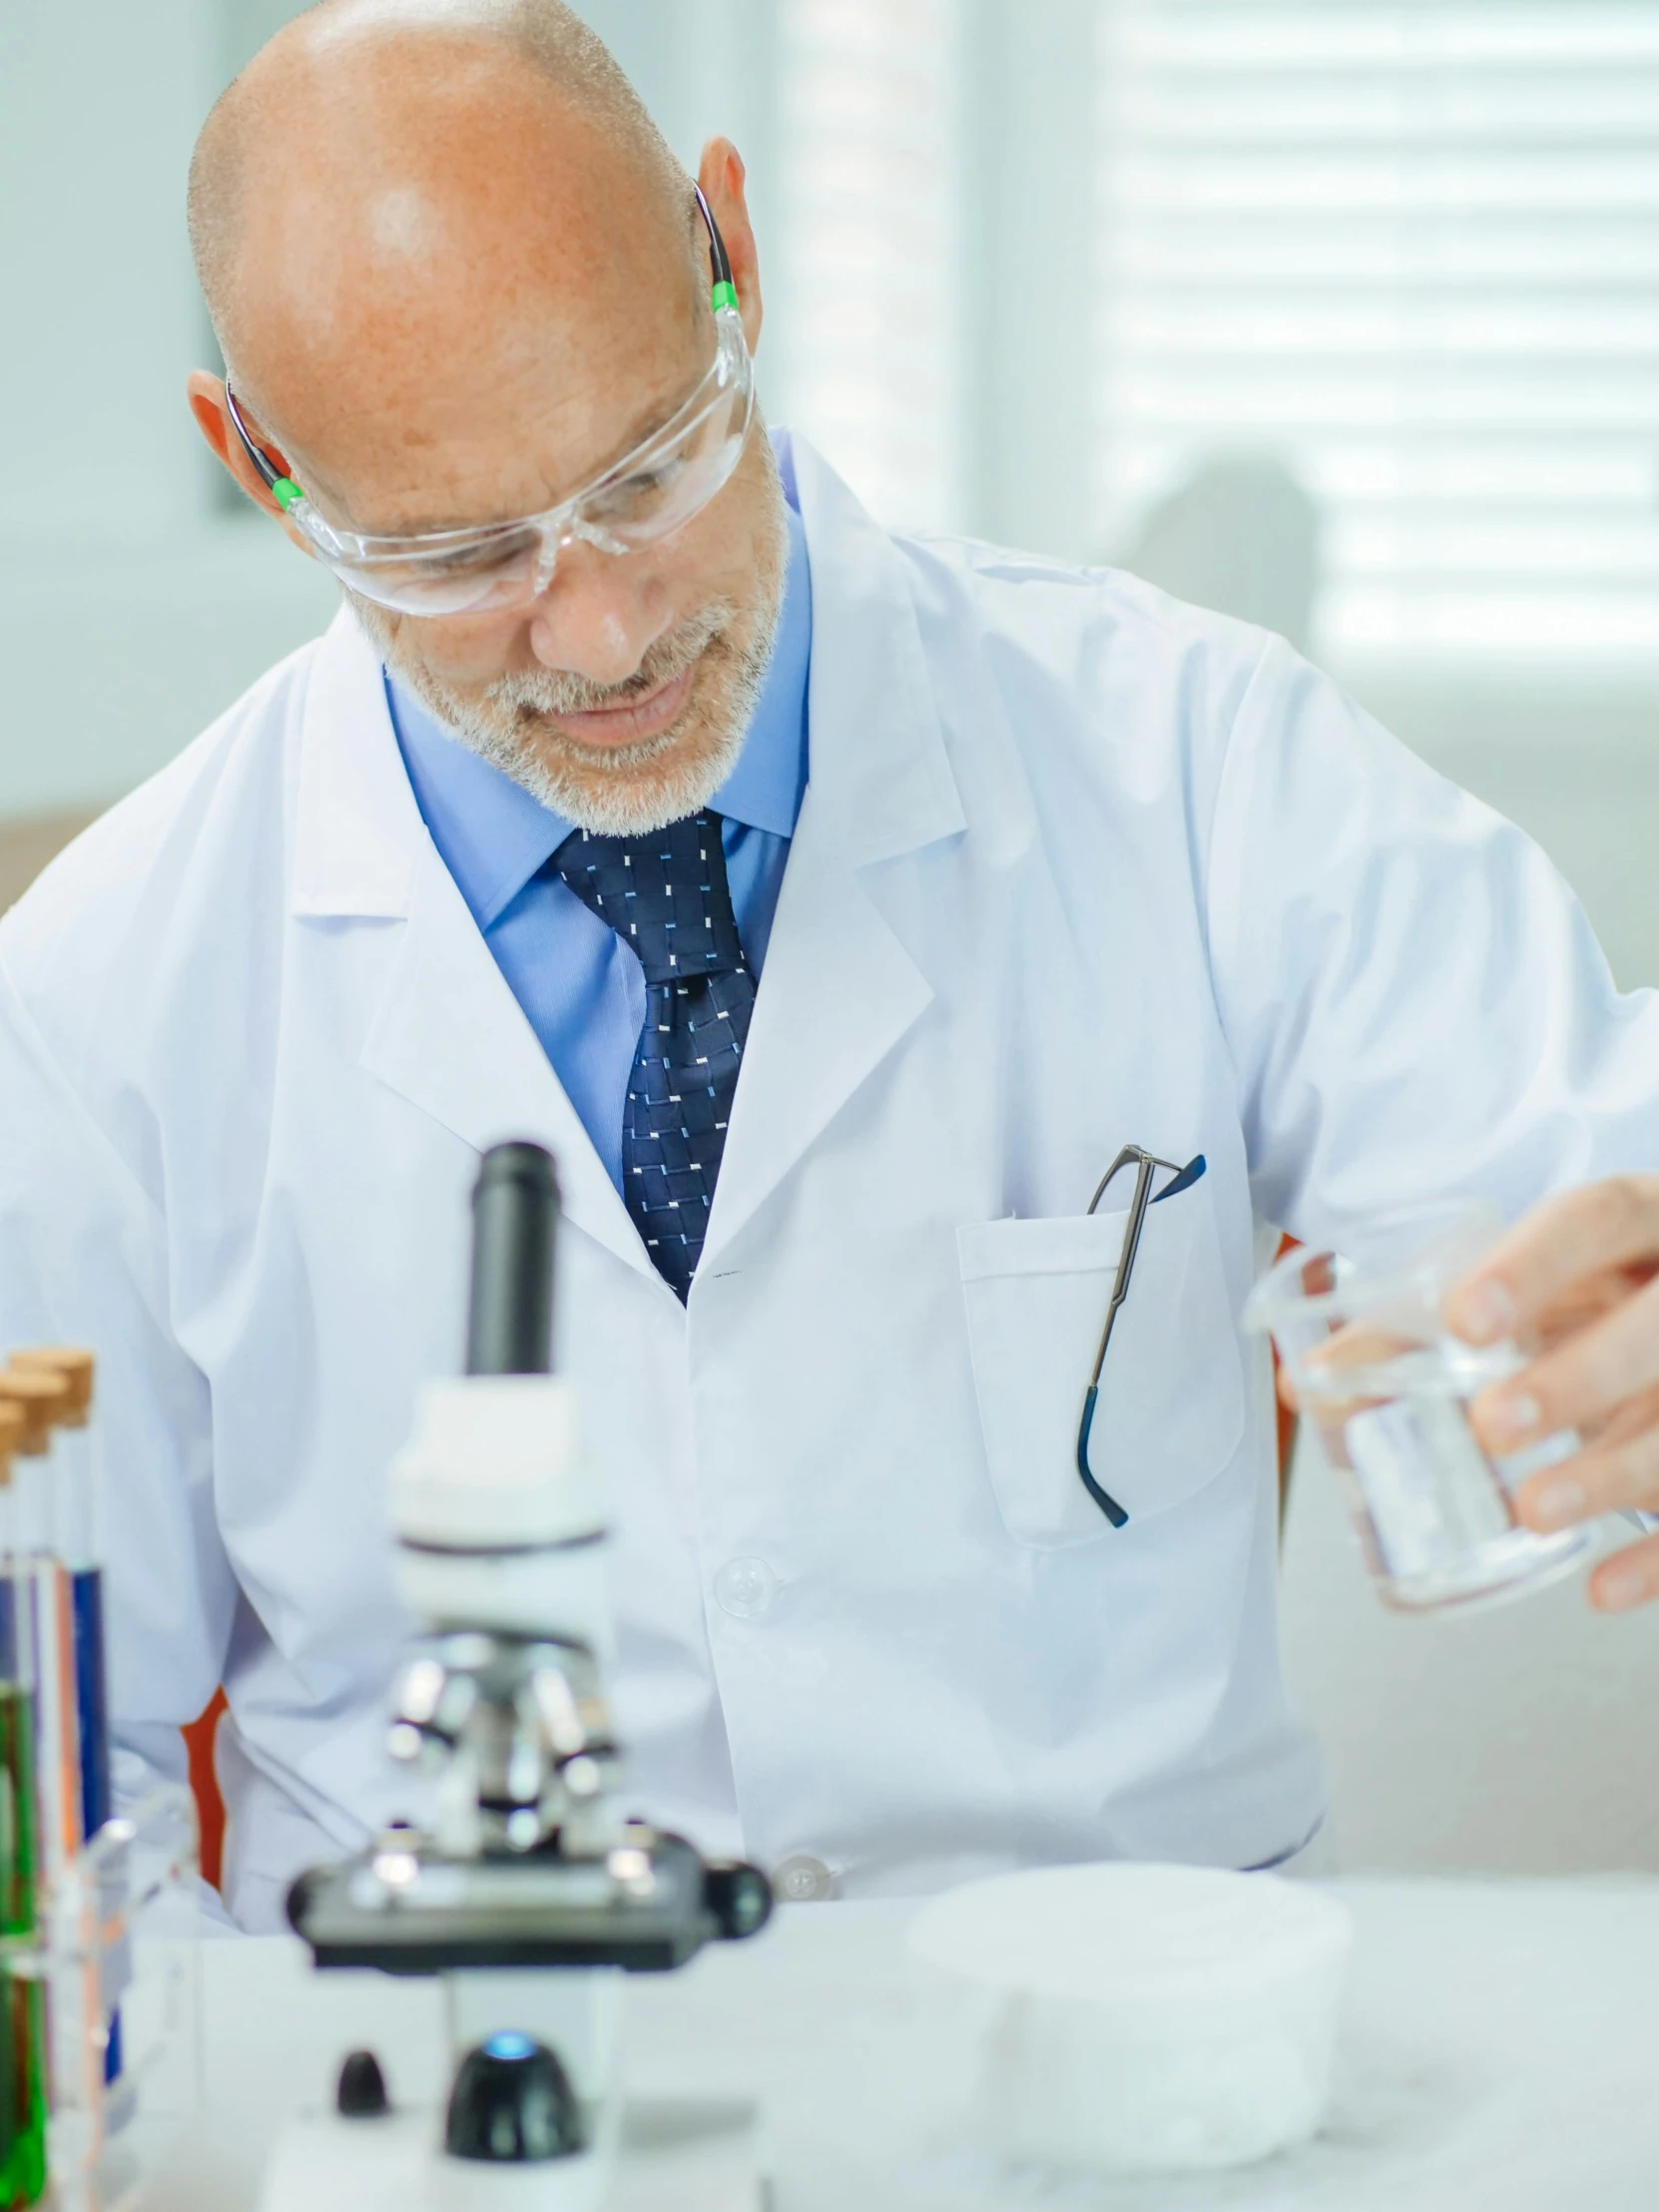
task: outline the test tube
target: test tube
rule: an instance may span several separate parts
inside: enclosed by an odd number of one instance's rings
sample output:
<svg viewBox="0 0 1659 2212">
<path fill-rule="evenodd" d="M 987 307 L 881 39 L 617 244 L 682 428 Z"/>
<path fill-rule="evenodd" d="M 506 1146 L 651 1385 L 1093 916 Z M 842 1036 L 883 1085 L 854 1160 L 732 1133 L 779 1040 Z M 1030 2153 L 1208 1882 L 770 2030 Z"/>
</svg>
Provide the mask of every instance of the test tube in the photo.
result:
<svg viewBox="0 0 1659 2212">
<path fill-rule="evenodd" d="M 80 1726 L 76 1676 L 74 1602 L 69 1573 L 57 1545 L 58 1474 L 55 1432 L 76 1396 L 72 1382 L 55 1370 L 22 1367 L 15 1362 L 0 1372 L 0 1401 L 20 1406 L 27 1420 L 17 1451 L 13 1486 L 16 1542 L 23 1564 L 29 1634 L 19 1642 L 31 1646 L 36 1758 L 35 1793 L 40 1878 L 48 1883 L 56 1882 L 83 1845 Z"/>
<path fill-rule="evenodd" d="M 15 1360 L 0 1373 L 0 1403 L 11 1403 L 26 1416 L 16 1452 L 13 1491 L 21 1621 L 27 1622 L 18 1642 L 26 1661 L 33 1727 L 33 1800 L 37 1850 L 35 1872 L 42 1907 L 54 1897 L 83 1846 L 81 1737 L 77 1681 L 74 1592 L 60 1542 L 65 1476 L 59 1426 L 71 1414 L 79 1394 L 75 1382 L 60 1370 Z M 62 2078 L 81 2082 L 86 2065 L 72 2027 L 76 2006 L 56 2023 L 69 2035 L 69 2048 L 58 2054 L 58 2066 L 71 2069 Z M 108 2079 L 110 2007 L 94 1988 L 87 2000 L 106 2033 L 103 2070 Z"/>
<path fill-rule="evenodd" d="M 113 1814 L 94 1407 L 96 1362 L 90 1350 L 49 1346 L 16 1353 L 10 1371 L 61 1379 L 69 1387 L 54 1416 L 57 1434 L 52 1502 L 53 1548 L 68 1578 L 79 1769 L 80 1834 L 87 1843 L 93 1841 Z M 120 2011 L 112 2008 L 107 2021 L 106 2081 L 113 2084 L 123 2071 Z"/>
<path fill-rule="evenodd" d="M 73 1646 L 79 1745 L 81 1831 L 90 1842 L 113 1814 L 105 1652 L 102 1572 L 98 1525 L 93 1415 L 95 1361 L 91 1351 L 54 1347 L 27 1351 L 13 1356 L 12 1371 L 62 1377 L 70 1392 L 56 1413 L 57 1461 L 53 1499 L 54 1549 L 64 1565 L 71 1588 Z"/>
<path fill-rule="evenodd" d="M 25 1680 L 25 1672 L 20 1659 L 18 1632 L 20 1611 L 14 1586 L 20 1557 L 15 1540 L 15 1517 L 11 1483 L 13 1457 L 29 1422 L 23 1407 L 0 1401 L 0 1682 Z"/>
<path fill-rule="evenodd" d="M 0 1677 L 0 1936 L 16 1939 L 33 1937 L 38 1928 L 32 1699 L 29 1675 L 27 1556 L 19 1544 L 12 1463 L 34 1425 L 26 1406 L 0 1398 L 0 1586 L 7 1602 L 0 1609 L 0 1635 L 5 1671 Z M 47 2048 L 43 1983 L 0 1959 L 0 2203 L 9 2208 L 39 2202 L 47 2183 Z"/>
</svg>

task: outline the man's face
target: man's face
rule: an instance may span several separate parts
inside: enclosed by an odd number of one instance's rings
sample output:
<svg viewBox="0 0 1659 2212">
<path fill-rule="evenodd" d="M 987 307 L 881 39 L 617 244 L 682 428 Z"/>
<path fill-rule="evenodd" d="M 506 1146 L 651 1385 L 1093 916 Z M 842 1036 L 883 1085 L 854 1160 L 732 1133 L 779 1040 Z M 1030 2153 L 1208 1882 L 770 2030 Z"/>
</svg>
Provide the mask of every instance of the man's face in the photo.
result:
<svg viewBox="0 0 1659 2212">
<path fill-rule="evenodd" d="M 707 507 L 666 540 L 620 556 L 579 541 L 561 549 L 551 586 L 529 605 L 476 615 L 415 619 L 351 595 L 359 620 L 392 669 L 465 742 L 575 824 L 602 833 L 634 834 L 696 811 L 727 777 L 741 752 L 776 633 L 788 551 L 783 495 L 770 445 L 757 415 L 737 471 Z M 706 294 L 682 261 L 651 295 L 622 298 L 589 328 L 565 322 L 468 345 L 423 380 L 402 372 L 385 408 L 329 422 L 327 438 L 295 441 L 294 469 L 324 514 L 363 532 L 397 533 L 496 521 L 541 510 L 570 495 L 638 444 L 692 392 L 714 358 L 715 329 Z"/>
</svg>

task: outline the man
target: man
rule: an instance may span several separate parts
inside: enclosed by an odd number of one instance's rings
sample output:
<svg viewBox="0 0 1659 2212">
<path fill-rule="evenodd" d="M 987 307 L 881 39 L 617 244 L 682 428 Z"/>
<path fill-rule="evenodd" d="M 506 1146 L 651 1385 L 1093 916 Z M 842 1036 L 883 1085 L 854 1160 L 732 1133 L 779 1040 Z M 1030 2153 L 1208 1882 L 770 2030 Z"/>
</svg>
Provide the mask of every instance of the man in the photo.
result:
<svg viewBox="0 0 1659 2212">
<path fill-rule="evenodd" d="M 799 1898 L 912 1889 L 1027 1862 L 1139 1855 L 1248 1867 L 1292 1862 L 1320 1830 L 1324 1782 L 1277 1671 L 1271 1385 L 1238 1336 L 1238 1308 L 1276 1229 L 1328 1235 L 1379 1207 L 1476 1188 L 1514 1213 L 1558 1184 L 1651 1162 L 1659 1148 L 1659 1004 L 1619 998 L 1571 896 L 1524 837 L 1424 771 L 1278 641 L 1114 576 L 879 530 L 804 442 L 768 439 L 749 399 L 762 296 L 739 160 L 716 140 L 693 193 L 604 51 L 555 0 L 334 0 L 274 40 L 209 119 L 192 174 L 194 244 L 230 376 L 191 380 L 197 420 L 242 487 L 344 584 L 348 610 L 66 854 L 0 928 L 0 1343 L 72 1335 L 104 1355 L 116 1715 L 127 1789 L 180 1766 L 178 1730 L 226 1683 L 227 1895 L 246 1926 L 276 1926 L 287 1879 L 415 1806 L 382 1755 L 383 1693 L 404 1626 L 389 1585 L 382 1482 L 421 1380 L 458 1363 L 468 1192 L 483 1145 L 521 1135 L 555 1150 L 565 1191 L 560 1347 L 614 1501 L 618 1714 L 639 1806 L 714 1850 L 743 1848 Z M 1084 1399 L 1131 1218 L 1138 1256 L 1093 1397 Z"/>
</svg>

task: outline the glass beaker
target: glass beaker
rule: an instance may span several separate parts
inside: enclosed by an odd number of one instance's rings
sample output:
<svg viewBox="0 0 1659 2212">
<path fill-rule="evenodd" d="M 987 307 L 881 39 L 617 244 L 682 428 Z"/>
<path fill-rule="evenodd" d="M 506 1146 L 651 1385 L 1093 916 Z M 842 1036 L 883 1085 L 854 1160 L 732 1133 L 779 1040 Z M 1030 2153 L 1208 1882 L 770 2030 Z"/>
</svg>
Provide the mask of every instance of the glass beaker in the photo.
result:
<svg viewBox="0 0 1659 2212">
<path fill-rule="evenodd" d="M 1450 1334 L 1440 1318 L 1443 1296 L 1501 1233 L 1498 1209 L 1472 1198 L 1381 1216 L 1344 1236 L 1344 1252 L 1301 1247 L 1288 1254 L 1256 1285 L 1244 1309 L 1247 1329 L 1270 1332 L 1329 1464 L 1343 1480 L 1366 1558 L 1383 1601 L 1402 1610 L 1466 1609 L 1522 1595 L 1570 1572 L 1596 1542 L 1587 1524 L 1542 1536 L 1518 1523 L 1511 1493 L 1521 1481 L 1579 1449 L 1577 1434 L 1567 1430 L 1510 1455 L 1488 1455 L 1470 1427 L 1466 1409 L 1473 1396 L 1527 1364 L 1515 1343 L 1472 1348 Z"/>
</svg>

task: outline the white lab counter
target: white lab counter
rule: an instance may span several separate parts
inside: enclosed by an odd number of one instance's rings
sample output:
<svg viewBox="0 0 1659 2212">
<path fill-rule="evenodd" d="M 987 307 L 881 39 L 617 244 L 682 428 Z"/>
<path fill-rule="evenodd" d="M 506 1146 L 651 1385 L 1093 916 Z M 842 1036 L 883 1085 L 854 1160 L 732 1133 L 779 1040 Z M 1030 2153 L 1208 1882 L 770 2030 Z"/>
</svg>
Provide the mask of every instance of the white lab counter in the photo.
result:
<svg viewBox="0 0 1659 2212">
<path fill-rule="evenodd" d="M 1473 2205 L 1546 2212 L 1580 2204 L 1611 2212 L 1659 2205 L 1659 1880 L 1545 1883 L 1358 1882 L 1334 1885 L 1358 1918 L 1356 1962 L 1334 2103 L 1323 2135 L 1300 2151 L 1243 2173 L 1184 2182 L 1095 2184 L 994 2167 L 966 2151 L 917 2142 L 907 2030 L 913 2015 L 899 1944 L 908 1905 L 822 1905 L 789 1909 L 753 1943 L 710 1951 L 684 1973 L 629 1984 L 628 2075 L 640 2096 L 761 2096 L 771 2135 L 778 2212 L 983 2212 L 999 2206 L 1111 2207 L 1111 2212 L 1466 2212 Z M 379 2050 L 395 2099 L 435 2093 L 441 2068 L 436 1988 L 362 1973 L 314 1975 L 299 1945 L 276 1938 L 217 1941 L 201 1946 L 206 2119 L 152 2183 L 145 2212 L 249 2212 L 266 2148 L 287 2110 L 326 2098 L 339 2055 L 359 2042 Z"/>
</svg>

